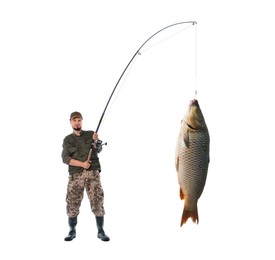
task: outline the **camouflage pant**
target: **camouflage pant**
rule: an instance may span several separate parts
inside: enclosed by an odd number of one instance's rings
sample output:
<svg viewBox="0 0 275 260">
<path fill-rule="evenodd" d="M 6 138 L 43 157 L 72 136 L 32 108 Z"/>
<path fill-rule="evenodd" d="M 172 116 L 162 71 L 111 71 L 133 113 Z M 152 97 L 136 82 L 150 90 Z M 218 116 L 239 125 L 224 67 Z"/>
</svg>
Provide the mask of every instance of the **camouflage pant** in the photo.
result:
<svg viewBox="0 0 275 260">
<path fill-rule="evenodd" d="M 79 209 L 83 198 L 84 190 L 85 188 L 90 202 L 91 209 L 95 216 L 103 216 L 105 213 L 103 204 L 104 202 L 104 193 L 101 185 L 100 176 L 100 172 L 97 170 L 88 171 L 84 170 L 83 172 L 73 174 L 69 176 L 69 180 L 67 188 L 67 194 L 66 198 L 67 206 L 67 214 L 69 218 L 76 217 L 79 213 Z"/>
</svg>

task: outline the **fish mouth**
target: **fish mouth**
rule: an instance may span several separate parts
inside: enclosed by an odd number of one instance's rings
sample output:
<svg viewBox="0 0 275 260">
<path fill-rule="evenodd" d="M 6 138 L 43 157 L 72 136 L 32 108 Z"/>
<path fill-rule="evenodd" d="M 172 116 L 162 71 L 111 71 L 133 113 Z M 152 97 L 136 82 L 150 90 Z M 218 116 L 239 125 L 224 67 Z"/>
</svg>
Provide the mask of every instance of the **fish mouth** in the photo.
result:
<svg viewBox="0 0 275 260">
<path fill-rule="evenodd" d="M 191 100 L 189 105 L 191 106 L 189 107 L 194 106 L 199 106 L 199 104 L 197 100 L 196 99 L 192 99 L 194 100 Z"/>
<path fill-rule="evenodd" d="M 199 104 L 197 100 L 195 99 L 194 99 L 190 101 L 189 106 L 189 110 L 188 110 L 184 121 L 188 128 L 192 130 L 193 131 L 199 131 L 204 129 L 204 126 L 201 117 L 201 113 Z"/>
</svg>

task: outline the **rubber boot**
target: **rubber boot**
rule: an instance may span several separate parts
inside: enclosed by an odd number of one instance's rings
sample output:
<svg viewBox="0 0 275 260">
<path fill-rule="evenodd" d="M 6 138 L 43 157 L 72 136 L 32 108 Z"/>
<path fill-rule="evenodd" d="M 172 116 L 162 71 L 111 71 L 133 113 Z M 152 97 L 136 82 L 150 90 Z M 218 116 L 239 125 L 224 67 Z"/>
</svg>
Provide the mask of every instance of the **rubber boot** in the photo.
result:
<svg viewBox="0 0 275 260">
<path fill-rule="evenodd" d="M 109 241 L 110 239 L 105 233 L 103 229 L 104 219 L 104 217 L 103 216 L 97 217 L 99 216 L 96 216 L 96 220 L 98 231 L 98 235 L 97 235 L 99 239 L 101 239 L 103 241 Z"/>
<path fill-rule="evenodd" d="M 77 224 L 77 217 L 72 217 L 74 218 L 69 218 L 69 221 L 68 219 L 70 229 L 69 234 L 63 239 L 66 241 L 72 241 L 76 236 L 76 232 L 75 227 Z"/>
</svg>

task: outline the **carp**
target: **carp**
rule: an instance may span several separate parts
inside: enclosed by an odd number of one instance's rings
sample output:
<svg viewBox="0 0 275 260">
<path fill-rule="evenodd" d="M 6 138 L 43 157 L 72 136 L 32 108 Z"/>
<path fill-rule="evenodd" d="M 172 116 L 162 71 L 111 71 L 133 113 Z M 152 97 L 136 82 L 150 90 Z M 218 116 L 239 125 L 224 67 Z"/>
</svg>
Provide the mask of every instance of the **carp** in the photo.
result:
<svg viewBox="0 0 275 260">
<path fill-rule="evenodd" d="M 202 112 L 199 105 L 198 101 L 195 99 L 190 101 L 188 109 L 182 121 L 176 145 L 176 154 L 175 161 L 178 180 L 180 187 L 180 199 L 184 201 L 184 207 L 181 220 L 181 227 L 190 217 L 193 222 L 198 224 L 199 221 L 197 204 L 205 185 L 207 176 L 209 161 L 209 154 L 210 138 L 207 126 Z"/>
</svg>

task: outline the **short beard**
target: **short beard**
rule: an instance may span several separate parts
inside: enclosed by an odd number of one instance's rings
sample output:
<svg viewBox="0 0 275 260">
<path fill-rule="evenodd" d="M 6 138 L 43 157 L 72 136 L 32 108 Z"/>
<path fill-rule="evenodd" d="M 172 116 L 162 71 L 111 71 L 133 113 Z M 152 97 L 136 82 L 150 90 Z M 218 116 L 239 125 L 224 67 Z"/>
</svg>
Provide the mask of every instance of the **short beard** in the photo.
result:
<svg viewBox="0 0 275 260">
<path fill-rule="evenodd" d="M 76 131 L 80 131 L 81 129 L 81 127 L 76 127 L 78 128 L 72 128 Z"/>
</svg>

